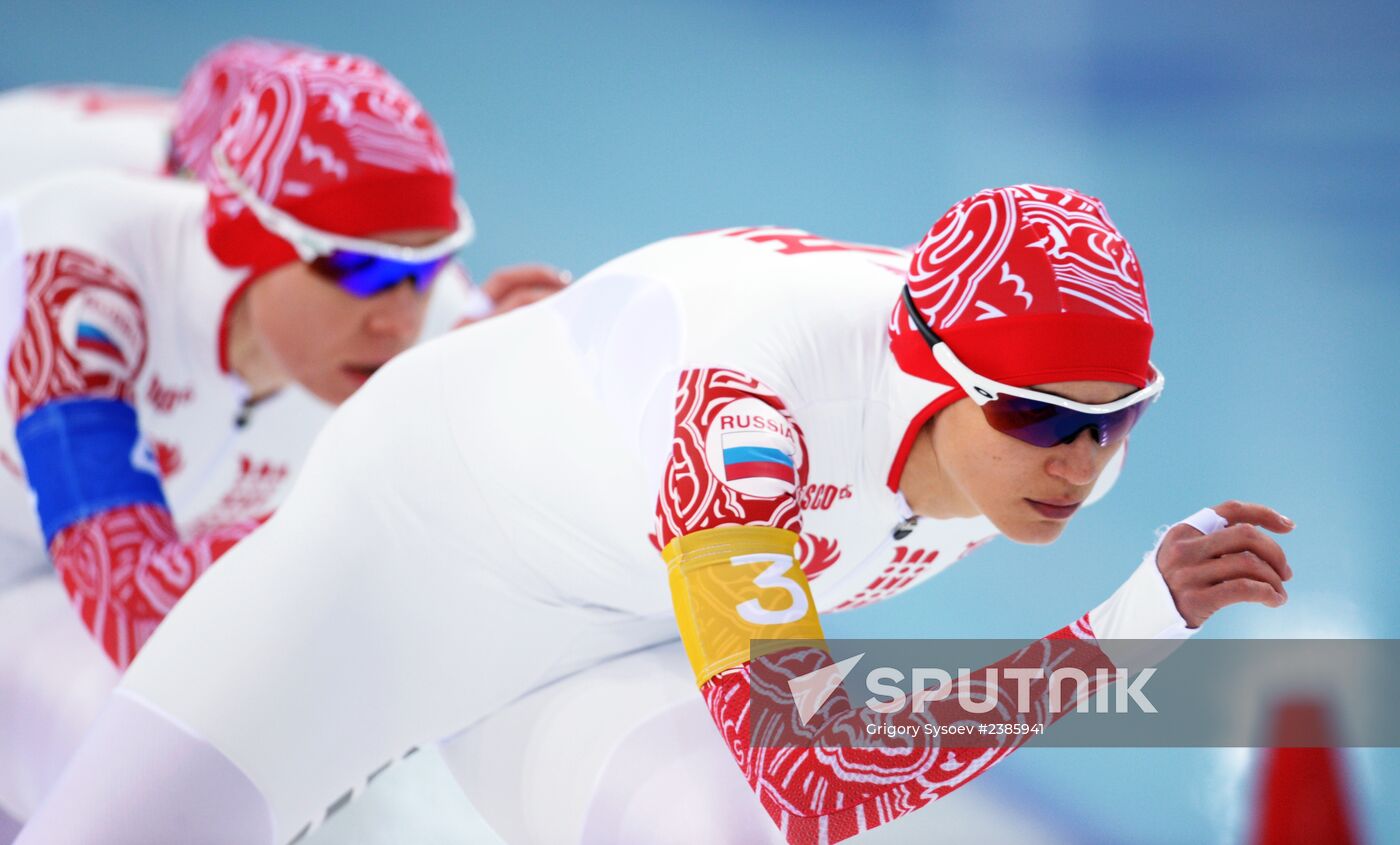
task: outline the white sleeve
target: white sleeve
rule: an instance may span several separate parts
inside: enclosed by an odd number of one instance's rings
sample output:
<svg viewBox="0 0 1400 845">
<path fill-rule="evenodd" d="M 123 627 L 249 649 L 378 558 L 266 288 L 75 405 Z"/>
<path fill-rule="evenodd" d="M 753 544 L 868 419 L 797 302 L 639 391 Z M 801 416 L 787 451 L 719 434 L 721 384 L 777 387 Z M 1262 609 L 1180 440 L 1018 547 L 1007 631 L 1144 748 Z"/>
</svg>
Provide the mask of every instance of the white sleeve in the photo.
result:
<svg viewBox="0 0 1400 845">
<path fill-rule="evenodd" d="M 1148 640 L 1179 641 L 1192 637 L 1200 628 L 1190 628 L 1177 609 L 1174 599 L 1157 564 L 1157 553 L 1168 529 L 1162 529 L 1156 542 L 1127 581 L 1106 601 L 1089 613 L 1090 625 L 1108 655 L 1120 667 L 1153 664 L 1170 651 L 1170 644 L 1155 648 L 1128 642 L 1115 646 L 1114 641 Z M 1206 508 L 1175 524 L 1187 524 L 1204 534 L 1213 533 L 1228 524 L 1214 510 Z"/>
</svg>

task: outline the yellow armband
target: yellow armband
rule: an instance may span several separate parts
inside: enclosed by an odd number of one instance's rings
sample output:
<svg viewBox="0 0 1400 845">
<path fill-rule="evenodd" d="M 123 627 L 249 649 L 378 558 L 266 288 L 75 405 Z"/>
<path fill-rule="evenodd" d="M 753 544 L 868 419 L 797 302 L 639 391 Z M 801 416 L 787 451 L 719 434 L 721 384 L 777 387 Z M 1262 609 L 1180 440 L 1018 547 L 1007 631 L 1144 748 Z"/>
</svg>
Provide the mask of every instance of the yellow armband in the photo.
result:
<svg viewBox="0 0 1400 845">
<path fill-rule="evenodd" d="M 798 537 L 793 531 L 763 526 L 724 526 L 677 537 L 661 552 L 667 567 L 674 608 L 683 642 L 697 680 L 702 685 L 716 674 L 750 660 L 749 648 L 751 639 L 821 639 L 823 635 L 808 583 L 793 553 Z"/>
</svg>

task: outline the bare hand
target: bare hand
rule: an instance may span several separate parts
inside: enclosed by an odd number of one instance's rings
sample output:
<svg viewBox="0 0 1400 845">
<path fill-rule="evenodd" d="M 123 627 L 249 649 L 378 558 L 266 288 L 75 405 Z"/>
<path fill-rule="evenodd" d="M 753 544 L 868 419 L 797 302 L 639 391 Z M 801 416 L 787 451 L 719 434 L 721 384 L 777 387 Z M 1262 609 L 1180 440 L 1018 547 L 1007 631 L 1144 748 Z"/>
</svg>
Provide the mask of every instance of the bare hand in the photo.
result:
<svg viewBox="0 0 1400 845">
<path fill-rule="evenodd" d="M 1226 527 L 1205 536 L 1191 525 L 1177 524 L 1165 535 L 1157 553 L 1157 563 L 1179 611 L 1190 627 L 1195 628 L 1220 609 L 1233 604 L 1253 602 L 1277 608 L 1288 600 L 1284 582 L 1292 578 L 1292 570 L 1280 545 L 1261 529 L 1285 534 L 1294 528 L 1293 522 L 1272 509 L 1260 504 L 1228 501 L 1212 508 L 1229 523 Z"/>
<path fill-rule="evenodd" d="M 571 279 L 571 274 L 543 265 L 532 264 L 507 267 L 493 273 L 482 286 L 481 290 L 492 302 L 492 309 L 485 316 L 463 318 L 454 324 L 453 328 L 459 328 L 543 299 L 565 287 Z"/>
<path fill-rule="evenodd" d="M 540 300 L 562 289 L 569 280 L 569 274 L 544 265 L 528 264 L 504 268 L 493 273 L 485 282 L 482 289 L 495 305 L 494 313 L 499 314 Z"/>
</svg>

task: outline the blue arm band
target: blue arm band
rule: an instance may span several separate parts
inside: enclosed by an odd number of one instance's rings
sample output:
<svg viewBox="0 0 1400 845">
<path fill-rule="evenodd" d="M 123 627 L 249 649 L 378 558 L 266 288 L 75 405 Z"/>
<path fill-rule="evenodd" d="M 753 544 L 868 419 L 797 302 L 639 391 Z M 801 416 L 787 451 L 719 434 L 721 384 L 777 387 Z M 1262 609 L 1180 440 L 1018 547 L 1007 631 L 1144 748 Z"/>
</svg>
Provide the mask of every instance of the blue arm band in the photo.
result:
<svg viewBox="0 0 1400 845">
<path fill-rule="evenodd" d="M 166 505 L 156 466 L 138 430 L 136 413 L 130 405 L 117 399 L 75 398 L 52 401 L 27 414 L 17 425 L 16 437 L 31 488 L 37 498 L 37 509 L 46 544 L 50 544 L 59 531 L 83 519 L 114 508 L 138 504 Z"/>
</svg>

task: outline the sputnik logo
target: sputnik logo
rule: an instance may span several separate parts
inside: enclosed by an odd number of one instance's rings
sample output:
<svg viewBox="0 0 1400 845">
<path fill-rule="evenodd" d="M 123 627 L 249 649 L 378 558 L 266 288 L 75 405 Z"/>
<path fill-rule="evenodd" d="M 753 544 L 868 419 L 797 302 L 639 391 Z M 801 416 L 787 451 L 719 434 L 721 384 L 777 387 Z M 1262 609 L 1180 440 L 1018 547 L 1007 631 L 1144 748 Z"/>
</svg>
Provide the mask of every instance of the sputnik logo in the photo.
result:
<svg viewBox="0 0 1400 845">
<path fill-rule="evenodd" d="M 807 725 L 809 721 L 836 690 L 841 687 L 844 680 L 865 654 L 862 653 L 789 680 L 788 684 L 802 724 Z"/>
</svg>

